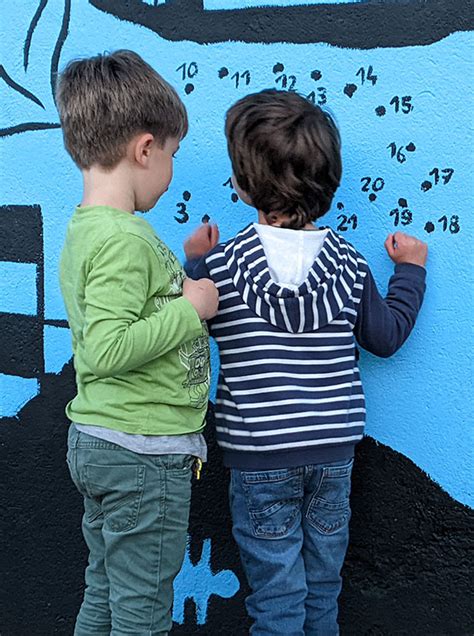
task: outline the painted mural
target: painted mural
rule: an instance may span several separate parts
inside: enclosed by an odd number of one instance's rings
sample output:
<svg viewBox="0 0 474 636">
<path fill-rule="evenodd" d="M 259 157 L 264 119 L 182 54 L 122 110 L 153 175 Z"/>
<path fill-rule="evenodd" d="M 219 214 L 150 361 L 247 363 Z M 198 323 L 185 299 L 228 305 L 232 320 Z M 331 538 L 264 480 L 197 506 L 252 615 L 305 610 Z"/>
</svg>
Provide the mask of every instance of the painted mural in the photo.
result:
<svg viewBox="0 0 474 636">
<path fill-rule="evenodd" d="M 390 361 L 363 355 L 361 365 L 368 401 L 367 439 L 362 443 L 354 483 L 353 543 L 347 558 L 342 620 L 349 634 L 424 633 L 406 631 L 402 609 L 419 596 L 418 615 L 425 626 L 439 624 L 446 611 L 428 609 L 439 601 L 434 590 L 441 578 L 458 605 L 456 629 L 429 633 L 467 633 L 474 622 L 461 598 L 467 579 L 465 552 L 472 494 L 472 409 L 469 383 L 472 373 L 473 332 L 470 319 L 472 210 L 472 119 L 474 106 L 471 56 L 473 20 L 467 1 L 381 0 L 303 2 L 299 0 L 24 0 L 1 5 L 0 126 L 3 172 L 0 190 L 0 417 L 1 466 L 6 485 L 1 504 L 10 507 L 21 484 L 32 507 L 42 502 L 41 510 L 17 513 L 25 535 L 32 531 L 35 515 L 42 524 L 42 552 L 50 557 L 45 565 L 28 537 L 7 555 L 9 588 L 18 592 L 1 603 L 0 633 L 20 635 L 31 633 L 21 617 L 21 598 L 36 590 L 42 633 L 69 634 L 79 598 L 84 555 L 79 530 L 80 506 L 66 476 L 63 406 L 73 391 L 70 338 L 57 279 L 57 264 L 68 219 L 80 195 L 81 177 L 64 150 L 53 97 L 57 71 L 72 58 L 120 48 L 133 48 L 177 87 L 188 109 L 191 127 L 176 160 L 173 186 L 147 218 L 170 247 L 182 258 L 182 241 L 203 219 L 217 222 L 225 239 L 253 220 L 253 211 L 240 202 L 232 187 L 223 131 L 225 109 L 245 93 L 272 87 L 298 92 L 330 111 L 340 126 L 343 143 L 344 178 L 326 222 L 349 238 L 368 259 L 382 290 L 392 269 L 382 247 L 387 233 L 400 228 L 429 242 L 428 290 L 417 328 L 404 348 Z M 175 633 L 244 634 L 249 630 L 242 601 L 247 590 L 230 534 L 224 474 L 213 438 L 211 403 L 208 429 L 212 458 L 203 481 L 196 485 L 191 517 L 189 547 L 185 563 L 175 585 Z M 390 535 L 399 549 L 391 562 L 383 557 Z M 378 589 L 382 597 L 372 596 L 367 616 L 361 608 L 368 589 Z M 428 561 L 434 563 L 435 579 L 419 578 Z M 50 584 L 38 584 L 45 576 L 61 582 L 62 595 Z M 390 599 L 396 597 L 399 611 L 390 612 Z M 15 544 L 15 535 L 9 528 L 3 533 Z M 55 552 L 57 537 L 63 537 L 63 548 Z M 71 533 L 77 533 L 74 547 L 69 545 Z M 59 523 L 56 511 L 67 508 Z"/>
<path fill-rule="evenodd" d="M 132 21 L 153 30 L 161 36 L 172 41 L 187 40 L 202 43 L 213 43 L 225 41 L 305 43 L 324 42 L 339 46 L 365 49 L 379 46 L 396 47 L 419 44 L 430 44 L 456 31 L 463 31 L 472 28 L 472 17 L 468 0 L 451 0 L 448 10 L 446 3 L 441 0 L 345 0 L 321 0 L 314 2 L 305 0 L 143 0 L 90 0 L 94 6 L 123 20 Z"/>
</svg>

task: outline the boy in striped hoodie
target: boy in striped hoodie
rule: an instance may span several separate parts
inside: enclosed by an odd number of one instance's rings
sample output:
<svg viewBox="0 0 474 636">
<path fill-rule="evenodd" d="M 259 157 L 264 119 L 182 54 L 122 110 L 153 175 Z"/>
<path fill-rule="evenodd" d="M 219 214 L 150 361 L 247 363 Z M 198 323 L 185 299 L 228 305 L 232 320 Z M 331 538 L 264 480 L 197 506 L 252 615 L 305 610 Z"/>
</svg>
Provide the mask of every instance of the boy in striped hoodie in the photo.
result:
<svg viewBox="0 0 474 636">
<path fill-rule="evenodd" d="M 257 209 L 258 221 L 246 227 L 231 240 L 217 245 L 217 227 L 201 226 L 185 244 L 188 272 L 195 278 L 209 277 L 219 290 L 219 310 L 210 323 L 210 332 L 218 344 L 221 362 L 216 409 L 217 436 L 227 466 L 231 469 L 230 501 L 234 535 L 240 551 L 242 563 L 252 591 L 246 602 L 254 623 L 250 633 L 260 636 L 277 634 L 332 636 L 338 634 L 337 601 L 341 586 L 340 573 L 348 545 L 349 499 L 354 448 L 364 433 L 365 403 L 358 366 L 358 346 L 385 358 L 399 350 L 413 328 L 424 295 L 427 245 L 400 232 L 388 236 L 384 246 L 396 267 L 385 299 L 380 296 L 367 262 L 350 243 L 330 229 L 320 229 L 314 224 L 328 211 L 341 179 L 340 135 L 331 117 L 296 93 L 268 90 L 242 98 L 227 113 L 226 132 L 235 188 L 242 200 Z"/>
</svg>

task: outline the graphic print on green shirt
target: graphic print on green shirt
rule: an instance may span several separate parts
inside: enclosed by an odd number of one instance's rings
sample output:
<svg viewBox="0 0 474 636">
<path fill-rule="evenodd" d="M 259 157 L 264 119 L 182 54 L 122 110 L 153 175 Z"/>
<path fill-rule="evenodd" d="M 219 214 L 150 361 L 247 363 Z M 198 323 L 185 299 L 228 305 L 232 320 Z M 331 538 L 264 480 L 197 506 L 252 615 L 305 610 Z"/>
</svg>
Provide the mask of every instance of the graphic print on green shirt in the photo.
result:
<svg viewBox="0 0 474 636">
<path fill-rule="evenodd" d="M 182 364 L 187 370 L 187 377 L 181 386 L 188 389 L 189 397 L 191 406 L 197 409 L 201 409 L 207 404 L 208 396 L 205 386 L 209 384 L 210 378 L 210 357 L 208 341 L 208 336 L 203 336 L 195 339 L 182 345 L 179 350 L 179 356 Z"/>
<path fill-rule="evenodd" d="M 172 296 L 180 296 L 182 293 L 183 282 L 185 278 L 185 274 L 183 269 L 180 265 L 175 256 L 167 246 L 158 240 L 156 247 L 159 253 L 162 255 L 163 263 L 169 275 L 170 279 L 169 291 L 167 292 Z M 155 300 L 159 309 L 160 301 L 166 299 L 162 297 L 156 297 Z"/>
<path fill-rule="evenodd" d="M 186 379 L 181 385 L 188 390 L 190 404 L 193 408 L 202 409 L 207 405 L 208 397 L 208 388 L 210 381 L 210 356 L 207 325 L 203 323 L 206 335 L 196 338 L 181 345 L 179 349 L 179 360 L 187 372 Z M 185 273 L 173 253 L 163 243 L 159 242 L 157 248 L 163 256 L 163 261 L 170 278 L 169 296 L 155 296 L 155 304 L 158 310 L 177 297 L 181 296 Z"/>
</svg>

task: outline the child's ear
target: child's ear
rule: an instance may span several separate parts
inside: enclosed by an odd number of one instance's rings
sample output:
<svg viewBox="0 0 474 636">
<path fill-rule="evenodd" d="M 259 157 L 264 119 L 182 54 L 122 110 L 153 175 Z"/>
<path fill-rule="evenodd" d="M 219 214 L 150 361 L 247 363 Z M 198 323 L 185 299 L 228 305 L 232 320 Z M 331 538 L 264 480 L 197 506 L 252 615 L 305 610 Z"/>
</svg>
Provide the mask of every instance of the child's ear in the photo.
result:
<svg viewBox="0 0 474 636">
<path fill-rule="evenodd" d="M 252 207 L 253 207 L 253 204 L 251 199 L 247 192 L 244 191 L 239 185 L 234 174 L 232 174 L 231 180 L 235 191 L 241 200 L 246 204 Z"/>
<path fill-rule="evenodd" d="M 134 141 L 133 148 L 133 153 L 134 159 L 140 166 L 145 167 L 147 166 L 149 161 L 155 139 L 151 133 L 144 133 L 137 136 Z"/>
</svg>

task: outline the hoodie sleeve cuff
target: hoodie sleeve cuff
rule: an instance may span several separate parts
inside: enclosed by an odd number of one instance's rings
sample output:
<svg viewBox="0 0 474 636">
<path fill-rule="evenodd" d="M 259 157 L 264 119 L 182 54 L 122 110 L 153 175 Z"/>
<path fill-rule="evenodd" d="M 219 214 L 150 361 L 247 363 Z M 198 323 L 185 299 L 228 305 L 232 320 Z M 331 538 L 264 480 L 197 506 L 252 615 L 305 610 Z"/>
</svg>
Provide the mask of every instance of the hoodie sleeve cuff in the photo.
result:
<svg viewBox="0 0 474 636">
<path fill-rule="evenodd" d="M 426 280 L 426 269 L 422 266 L 411 263 L 400 263 L 395 266 L 395 274 L 400 274 L 411 277 L 416 278 L 422 281 Z"/>
</svg>

